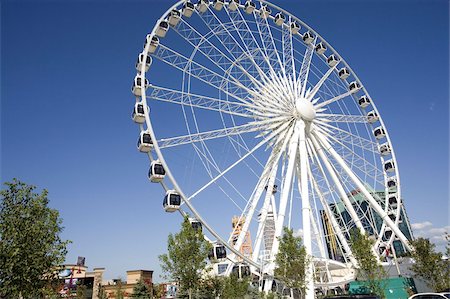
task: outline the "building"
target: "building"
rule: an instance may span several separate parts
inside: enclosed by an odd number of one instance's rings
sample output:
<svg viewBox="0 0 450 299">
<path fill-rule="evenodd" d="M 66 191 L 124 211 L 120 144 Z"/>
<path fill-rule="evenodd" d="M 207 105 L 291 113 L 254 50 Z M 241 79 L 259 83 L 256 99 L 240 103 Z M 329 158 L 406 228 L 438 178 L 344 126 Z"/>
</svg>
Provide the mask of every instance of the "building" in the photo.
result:
<svg viewBox="0 0 450 299">
<path fill-rule="evenodd" d="M 141 279 L 146 284 L 152 289 L 152 283 L 153 283 L 152 279 L 153 271 L 147 270 L 130 270 L 126 272 L 127 276 L 126 281 L 121 281 L 120 279 L 116 279 L 111 281 L 103 282 L 102 287 L 103 291 L 107 294 L 107 298 L 117 298 L 119 293 L 121 293 L 124 299 L 128 299 L 132 298 L 133 290 L 137 284 Z"/>
<path fill-rule="evenodd" d="M 370 205 L 362 193 L 358 190 L 354 190 L 347 195 L 363 226 L 370 236 L 378 237 L 383 221 L 381 217 L 374 210 Z M 329 258 L 341 261 L 343 258 L 339 249 L 339 241 L 333 231 L 332 226 L 324 210 L 321 210 L 320 212 Z M 350 215 L 342 201 L 335 203 L 331 203 L 329 206 L 346 238 L 350 238 L 348 232 L 355 227 Z M 410 224 L 404 205 L 402 204 L 400 212 L 399 228 L 408 240 L 412 240 L 413 236 Z M 400 240 L 394 239 L 392 246 L 397 256 L 403 256 L 407 251 L 403 244 Z M 371 193 L 383 208 L 385 205 L 385 191 L 376 191 Z M 390 236 L 391 230 L 382 237 L 385 242 Z"/>
<path fill-rule="evenodd" d="M 58 290 L 59 295 L 67 297 L 76 296 L 77 292 L 77 288 L 82 285 L 86 288 L 84 292 L 85 298 L 89 298 L 96 299 L 98 298 L 99 289 L 102 283 L 104 268 L 94 268 L 92 272 L 87 271 L 87 267 L 83 265 L 77 264 L 66 264 L 61 267 L 57 270 L 60 283 Z"/>
</svg>

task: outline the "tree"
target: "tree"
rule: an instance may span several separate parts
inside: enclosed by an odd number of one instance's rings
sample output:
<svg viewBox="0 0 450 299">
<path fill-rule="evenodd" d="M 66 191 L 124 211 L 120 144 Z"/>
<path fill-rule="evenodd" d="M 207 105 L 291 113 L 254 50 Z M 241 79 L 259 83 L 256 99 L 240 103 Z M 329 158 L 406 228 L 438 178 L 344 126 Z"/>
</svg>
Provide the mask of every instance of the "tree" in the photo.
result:
<svg viewBox="0 0 450 299">
<path fill-rule="evenodd" d="M 14 178 L 12 182 L 5 183 L 6 188 L 0 192 L 0 295 L 9 298 L 34 298 L 39 297 L 50 280 L 56 279 L 57 274 L 54 270 L 64 262 L 67 251 L 66 246 L 71 241 L 63 241 L 59 236 L 63 229 L 61 219 L 57 210 L 48 207 L 47 190 L 43 190 L 41 194 L 34 193 L 35 186 L 28 185 Z"/>
<path fill-rule="evenodd" d="M 310 261 L 310 257 L 307 256 L 305 248 L 302 243 L 301 237 L 295 237 L 292 230 L 284 226 L 284 231 L 282 237 L 279 238 L 279 249 L 276 258 L 276 264 L 277 266 L 274 273 L 277 278 L 284 282 L 286 286 L 292 289 L 294 288 L 304 292 L 306 283 L 306 269 L 307 265 Z"/>
<path fill-rule="evenodd" d="M 232 274 L 228 277 L 224 277 L 223 280 L 223 287 L 222 294 L 221 298 L 228 299 L 243 299 L 248 294 L 249 288 L 249 280 L 247 279 L 239 279 L 237 275 Z"/>
<path fill-rule="evenodd" d="M 85 285 L 79 284 L 78 286 L 77 284 L 76 295 L 77 299 L 85 299 L 86 295 L 87 287 Z"/>
<path fill-rule="evenodd" d="M 366 286 L 372 294 L 376 294 L 382 298 L 385 298 L 383 279 L 386 279 L 387 275 L 382 266 L 378 261 L 372 251 L 374 242 L 366 235 L 361 233 L 359 229 L 354 229 L 351 231 L 350 238 L 351 247 L 354 257 L 358 264 L 357 273 L 357 277 L 366 282 Z"/>
<path fill-rule="evenodd" d="M 161 263 L 161 267 L 164 273 L 166 273 L 165 277 L 171 279 L 175 280 L 180 284 L 181 292 L 187 292 L 189 297 L 192 298 L 192 293 L 197 290 L 200 284 L 201 272 L 205 269 L 207 257 L 211 246 L 205 239 L 201 231 L 193 228 L 187 216 L 184 219 L 180 232 L 174 235 L 170 234 L 168 238 L 168 253 L 159 256 Z"/>
<path fill-rule="evenodd" d="M 154 298 L 152 296 L 152 290 L 150 286 L 143 281 L 143 279 L 140 279 L 137 283 L 133 290 L 132 298 L 150 299 Z"/>
<path fill-rule="evenodd" d="M 443 291 L 450 288 L 450 263 L 448 259 L 443 259 L 442 253 L 435 251 L 435 244 L 431 243 L 429 239 L 423 238 L 419 238 L 411 242 L 414 249 L 411 253 L 411 257 L 416 261 L 411 267 L 411 269 L 415 274 L 416 276 L 424 280 L 430 288 L 437 292 Z M 447 246 L 446 250 L 447 255 L 450 254 L 450 239 L 447 234 Z"/>
</svg>

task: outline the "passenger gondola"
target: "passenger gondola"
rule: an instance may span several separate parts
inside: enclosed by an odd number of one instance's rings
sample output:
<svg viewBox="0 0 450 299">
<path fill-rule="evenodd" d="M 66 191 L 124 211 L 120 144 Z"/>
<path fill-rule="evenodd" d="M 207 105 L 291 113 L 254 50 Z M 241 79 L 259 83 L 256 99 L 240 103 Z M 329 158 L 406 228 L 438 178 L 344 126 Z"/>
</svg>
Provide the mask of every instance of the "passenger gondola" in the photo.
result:
<svg viewBox="0 0 450 299">
<path fill-rule="evenodd" d="M 141 103 L 139 102 L 135 104 L 134 107 L 132 114 L 132 118 L 134 122 L 141 124 L 145 122 L 145 118 L 144 105 Z"/>
<path fill-rule="evenodd" d="M 375 137 L 379 140 L 385 137 L 386 135 L 384 128 L 382 126 L 378 126 L 380 127 L 375 128 L 373 132 Z"/>
<path fill-rule="evenodd" d="M 358 101 L 359 106 L 364 109 L 365 108 L 370 105 L 370 99 L 365 95 L 364 95 L 360 97 Z"/>
<path fill-rule="evenodd" d="M 219 11 L 223 8 L 224 4 L 224 1 L 222 0 L 214 0 L 213 3 L 213 8 L 218 11 Z"/>
<path fill-rule="evenodd" d="M 271 13 L 271 9 L 266 5 L 263 5 L 260 9 L 259 14 L 260 12 L 260 17 L 264 18 L 265 19 L 269 17 Z"/>
<path fill-rule="evenodd" d="M 165 20 L 161 21 L 160 21 L 156 30 L 155 34 L 159 37 L 161 38 L 165 37 L 166 34 L 169 28 L 169 23 Z"/>
<path fill-rule="evenodd" d="M 311 44 L 314 39 L 314 35 L 309 31 L 308 31 L 303 34 L 302 38 L 306 45 L 307 44 Z"/>
<path fill-rule="evenodd" d="M 244 10 L 247 14 L 251 14 L 254 10 L 256 6 L 254 5 L 256 4 L 249 0 L 245 1 Z"/>
<path fill-rule="evenodd" d="M 213 261 L 216 260 L 221 260 L 226 258 L 227 256 L 226 249 L 224 245 L 220 244 L 214 244 L 210 251 L 208 255 L 209 260 Z"/>
<path fill-rule="evenodd" d="M 179 10 L 178 10 L 175 9 L 170 12 L 168 20 L 169 24 L 174 27 L 177 26 L 181 18 L 181 14 Z"/>
<path fill-rule="evenodd" d="M 147 89 L 149 86 L 149 82 L 146 78 L 145 81 L 144 85 L 143 87 L 141 76 L 140 77 L 139 75 L 134 78 L 133 84 L 131 89 L 132 93 L 136 96 L 141 96 L 143 88 Z"/>
<path fill-rule="evenodd" d="M 146 131 L 142 131 L 140 134 L 137 145 L 139 151 L 144 152 L 149 152 L 153 147 L 153 141 L 152 141 L 150 133 Z"/>
<path fill-rule="evenodd" d="M 145 66 L 144 71 L 147 72 L 152 62 L 152 60 L 151 56 L 145 55 L 145 53 L 140 53 L 136 62 L 135 66 L 136 70 L 140 72 L 143 64 L 145 63 Z"/>
<path fill-rule="evenodd" d="M 340 79 L 344 80 L 350 76 L 350 73 L 348 69 L 344 67 L 339 70 L 338 74 L 340 78 Z"/>
<path fill-rule="evenodd" d="M 182 14 L 186 17 L 191 17 L 195 8 L 194 4 L 192 2 L 188 1 L 184 3 L 182 10 Z"/>
<path fill-rule="evenodd" d="M 327 59 L 327 63 L 330 67 L 334 67 L 338 62 L 338 61 L 337 57 L 333 54 L 331 54 Z"/>
<path fill-rule="evenodd" d="M 174 190 L 168 190 L 166 193 L 166 194 L 163 201 L 163 206 L 166 212 L 174 212 L 178 210 L 181 204 L 181 197 L 179 193 Z"/>
<path fill-rule="evenodd" d="M 150 167 L 148 174 L 149 180 L 152 182 L 157 183 L 161 182 L 164 178 L 166 174 L 165 170 L 161 162 L 157 161 L 152 161 Z"/>
<path fill-rule="evenodd" d="M 251 274 L 249 265 L 248 265 L 244 263 L 238 263 L 234 265 L 232 269 L 232 273 L 230 274 L 234 275 L 240 279 L 242 279 L 250 276 Z"/>
<path fill-rule="evenodd" d="M 285 19 L 285 16 L 280 12 L 279 12 L 275 15 L 274 20 L 275 24 L 279 26 L 280 26 L 284 23 Z"/>
</svg>

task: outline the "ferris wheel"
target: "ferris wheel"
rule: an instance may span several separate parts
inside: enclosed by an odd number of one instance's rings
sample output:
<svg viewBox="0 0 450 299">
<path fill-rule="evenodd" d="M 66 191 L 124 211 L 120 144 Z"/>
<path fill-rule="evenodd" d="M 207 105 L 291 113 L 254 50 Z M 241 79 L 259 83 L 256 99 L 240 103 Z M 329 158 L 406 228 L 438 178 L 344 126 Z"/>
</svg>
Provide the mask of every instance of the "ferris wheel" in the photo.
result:
<svg viewBox="0 0 450 299">
<path fill-rule="evenodd" d="M 401 205 L 400 180 L 394 150 L 387 130 L 373 100 L 356 74 L 339 54 L 312 28 L 288 12 L 266 1 L 200 0 L 196 4 L 184 0 L 176 3 L 166 11 L 146 37 L 143 50 L 138 56 L 132 90 L 136 100 L 132 116 L 140 129 L 138 149 L 149 156 L 149 181 L 160 184 L 164 190 L 163 208 L 167 212 L 179 212 L 190 217 L 193 226 L 203 228 L 205 235 L 215 245 L 211 254 L 216 273 L 227 275 L 231 270 L 241 275 L 255 273 L 270 282 L 274 280 L 275 260 L 284 226 L 301 234 L 307 253 L 314 258 L 308 267 L 307 290 L 317 287 L 339 285 L 351 278 L 356 262 L 349 244 L 351 229 L 357 229 L 375 238 L 373 252 L 380 257 L 393 240 L 400 240 L 410 250 L 409 242 L 399 228 Z M 239 219 L 239 229 L 230 225 L 233 215 Z M 251 250 L 241 250 L 244 243 L 250 244 Z M 314 291 L 308 291 L 307 297 L 312 298 Z"/>
</svg>

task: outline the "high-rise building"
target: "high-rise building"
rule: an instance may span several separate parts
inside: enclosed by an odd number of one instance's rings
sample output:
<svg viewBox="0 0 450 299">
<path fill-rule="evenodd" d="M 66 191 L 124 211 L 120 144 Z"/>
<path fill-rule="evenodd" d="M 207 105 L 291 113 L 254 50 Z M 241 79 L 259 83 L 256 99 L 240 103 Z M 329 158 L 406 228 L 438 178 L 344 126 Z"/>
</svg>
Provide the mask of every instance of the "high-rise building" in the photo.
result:
<svg viewBox="0 0 450 299">
<path fill-rule="evenodd" d="M 351 203 L 362 224 L 369 236 L 378 237 L 383 221 L 381 217 L 375 211 L 370 205 L 362 193 L 358 190 L 354 190 L 347 195 Z M 339 248 L 339 241 L 333 231 L 332 226 L 324 210 L 320 211 L 328 254 L 330 258 L 336 260 L 343 260 L 342 254 Z M 342 201 L 335 203 L 330 203 L 330 208 L 336 219 L 340 228 L 348 240 L 349 237 L 349 231 L 355 227 L 355 224 L 346 208 L 344 203 Z M 410 223 L 403 203 L 400 211 L 399 228 L 408 240 L 412 240 L 413 237 Z M 407 250 L 399 239 L 394 239 L 392 246 L 397 256 L 405 254 Z M 385 205 L 385 191 L 375 191 L 371 193 L 375 199 L 379 202 L 383 208 Z M 383 241 L 386 241 L 391 237 L 392 231 L 386 231 L 383 237 Z M 394 215 L 390 215 L 391 219 L 395 221 Z"/>
</svg>

